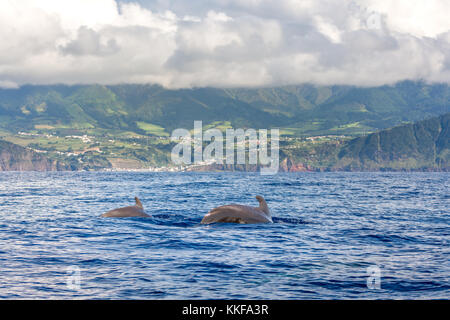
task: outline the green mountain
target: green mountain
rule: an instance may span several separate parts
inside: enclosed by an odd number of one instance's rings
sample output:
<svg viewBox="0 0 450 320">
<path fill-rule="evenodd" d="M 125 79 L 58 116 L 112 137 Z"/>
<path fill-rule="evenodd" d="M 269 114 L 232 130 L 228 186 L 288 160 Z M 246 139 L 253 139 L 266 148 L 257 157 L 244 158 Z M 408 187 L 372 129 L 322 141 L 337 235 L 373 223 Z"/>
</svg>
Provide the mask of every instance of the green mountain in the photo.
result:
<svg viewBox="0 0 450 320">
<path fill-rule="evenodd" d="M 234 89 L 200 88 L 172 90 L 153 85 L 83 85 L 23 86 L 17 89 L 0 89 L 0 138 L 19 146 L 3 143 L 3 170 L 15 170 L 14 163 L 29 163 L 22 168 L 31 168 L 34 161 L 38 169 L 94 170 L 104 168 L 144 168 L 170 165 L 170 153 L 173 143 L 168 139 L 172 130 L 176 128 L 192 129 L 195 120 L 202 120 L 204 129 L 215 127 L 223 130 L 230 127 L 259 129 L 280 128 L 283 138 L 280 143 L 281 169 L 289 170 L 448 170 L 448 115 L 414 124 L 410 123 L 450 112 L 450 86 L 446 84 L 432 84 L 406 81 L 390 86 L 373 87 L 297 85 L 274 88 Z"/>
<path fill-rule="evenodd" d="M 450 170 L 450 112 L 445 115 L 411 124 L 404 125 L 385 130 L 362 137 L 357 138 L 350 141 L 342 147 L 338 155 L 339 160 L 332 169 L 360 170 Z"/>
<path fill-rule="evenodd" d="M 428 171 L 450 171 L 450 112 L 444 115 L 410 124 L 403 125 L 346 141 L 329 142 L 297 148 L 286 148 L 281 150 L 281 169 L 285 171 L 304 171 L 308 170 L 317 171 L 401 171 L 405 170 Z"/>
<path fill-rule="evenodd" d="M 50 129 L 62 132 L 76 130 L 89 133 L 110 132 L 134 132 L 140 134 L 167 136 L 175 128 L 192 128 L 194 120 L 203 120 L 203 124 L 212 127 L 226 128 L 231 126 L 235 128 L 282 128 L 282 134 L 296 136 L 325 135 L 360 135 L 408 122 L 415 121 L 445 113 L 450 111 L 450 87 L 446 84 L 429 84 L 407 81 L 391 86 L 364 88 L 349 86 L 320 86 L 306 85 L 253 89 L 227 89 L 205 88 L 170 90 L 155 85 L 120 85 L 108 86 L 94 85 L 72 86 L 59 85 L 47 86 L 24 86 L 17 89 L 0 89 L 0 129 L 9 132 Z"/>
</svg>

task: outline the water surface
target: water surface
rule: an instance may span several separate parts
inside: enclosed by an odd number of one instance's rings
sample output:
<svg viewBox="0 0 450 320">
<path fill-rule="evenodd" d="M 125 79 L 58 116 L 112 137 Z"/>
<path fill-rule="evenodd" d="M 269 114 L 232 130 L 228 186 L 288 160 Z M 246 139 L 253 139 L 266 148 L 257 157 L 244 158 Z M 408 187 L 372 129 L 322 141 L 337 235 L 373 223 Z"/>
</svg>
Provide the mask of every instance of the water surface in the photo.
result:
<svg viewBox="0 0 450 320">
<path fill-rule="evenodd" d="M 264 176 L 254 173 L 193 173 L 79 172 L 40 173 L 34 172 L 2 172 L 0 180 L 0 299 L 332 299 L 450 299 L 450 282 L 449 173 L 293 173 Z M 204 226 L 198 223 L 212 207 L 230 203 L 257 205 L 256 194 L 264 195 L 273 213 L 274 224 L 250 225 L 220 224 Z M 111 209 L 132 204 L 135 195 L 139 196 L 151 218 L 128 218 L 114 219 L 98 218 L 102 213 Z M 368 276 L 367 267 L 380 269 L 380 289 L 367 287 Z"/>
</svg>

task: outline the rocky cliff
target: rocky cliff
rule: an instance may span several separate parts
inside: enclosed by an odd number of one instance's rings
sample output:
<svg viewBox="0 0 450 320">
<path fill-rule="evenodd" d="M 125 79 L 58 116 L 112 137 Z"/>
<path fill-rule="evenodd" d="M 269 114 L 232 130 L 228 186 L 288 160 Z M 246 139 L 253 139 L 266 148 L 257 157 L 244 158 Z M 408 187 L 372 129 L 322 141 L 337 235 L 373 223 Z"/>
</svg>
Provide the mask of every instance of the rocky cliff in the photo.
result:
<svg viewBox="0 0 450 320">
<path fill-rule="evenodd" d="M 365 136 L 356 138 L 339 145 L 322 145 L 307 151 L 287 154 L 280 164 L 280 171 L 290 172 L 303 171 L 450 171 L 450 112 L 441 116 L 384 130 Z"/>
<path fill-rule="evenodd" d="M 63 164 L 57 161 L 52 160 L 42 155 L 31 150 L 6 141 L 0 140 L 0 171 L 48 171 L 67 170 L 68 168 Z"/>
</svg>

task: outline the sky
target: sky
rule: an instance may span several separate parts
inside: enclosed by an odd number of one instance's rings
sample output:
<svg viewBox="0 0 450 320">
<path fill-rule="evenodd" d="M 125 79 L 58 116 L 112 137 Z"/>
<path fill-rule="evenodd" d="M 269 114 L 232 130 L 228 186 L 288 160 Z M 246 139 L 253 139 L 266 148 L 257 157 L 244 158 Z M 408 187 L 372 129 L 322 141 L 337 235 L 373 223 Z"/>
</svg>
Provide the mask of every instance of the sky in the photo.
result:
<svg viewBox="0 0 450 320">
<path fill-rule="evenodd" d="M 255 0 L 158 0 L 152 1 L 86 0 L 0 0 L 0 88 L 16 88 L 25 84 L 92 84 L 145 83 L 161 85 L 168 88 L 215 87 L 261 87 L 299 84 L 377 86 L 408 80 L 450 83 L 450 0 Z"/>
</svg>

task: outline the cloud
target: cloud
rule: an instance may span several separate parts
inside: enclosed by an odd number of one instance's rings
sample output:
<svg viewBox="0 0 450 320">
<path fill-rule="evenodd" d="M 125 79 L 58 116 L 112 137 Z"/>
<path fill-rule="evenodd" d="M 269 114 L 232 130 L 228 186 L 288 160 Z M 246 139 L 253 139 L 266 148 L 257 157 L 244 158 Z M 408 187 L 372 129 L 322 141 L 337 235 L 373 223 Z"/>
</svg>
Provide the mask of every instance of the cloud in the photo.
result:
<svg viewBox="0 0 450 320">
<path fill-rule="evenodd" d="M 83 26 L 78 29 L 77 38 L 71 41 L 64 46 L 61 46 L 60 49 L 63 53 L 81 56 L 82 55 L 100 55 L 98 56 L 108 55 L 116 53 L 119 49 L 116 42 L 114 38 L 102 41 L 101 35 L 90 28 Z"/>
<path fill-rule="evenodd" d="M 283 0 L 223 0 L 190 2 L 173 0 L 126 2 L 107 0 L 58 1 L 54 0 L 7 0 L 0 3 L 0 87 L 11 87 L 25 84 L 80 83 L 154 83 L 173 88 L 200 86 L 233 87 L 246 86 L 273 86 L 304 83 L 328 84 L 375 85 L 388 84 L 407 79 L 450 83 L 450 21 L 447 15 L 450 10 L 450 2 L 443 0 L 416 1 L 362 0 L 357 2 L 349 0 Z"/>
<path fill-rule="evenodd" d="M 10 81 L 9 81 L 5 80 L 7 81 L 0 81 L 0 88 L 7 89 L 14 89 L 19 88 L 19 85 L 17 83 Z"/>
</svg>

